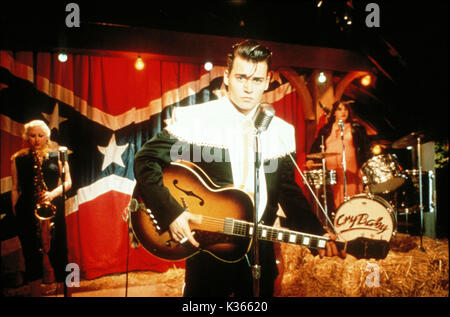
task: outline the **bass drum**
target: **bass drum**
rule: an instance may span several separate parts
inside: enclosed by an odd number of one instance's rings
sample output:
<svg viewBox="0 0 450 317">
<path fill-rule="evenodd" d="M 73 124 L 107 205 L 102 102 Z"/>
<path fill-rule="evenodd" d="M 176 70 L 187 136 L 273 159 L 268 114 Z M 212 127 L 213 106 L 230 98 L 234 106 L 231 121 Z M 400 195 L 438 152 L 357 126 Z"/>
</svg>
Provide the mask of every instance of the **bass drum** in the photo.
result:
<svg viewBox="0 0 450 317">
<path fill-rule="evenodd" d="M 350 241 L 359 238 L 369 239 L 375 241 L 381 241 L 390 242 L 396 226 L 396 222 L 393 209 L 389 203 L 381 197 L 369 194 L 360 194 L 352 197 L 341 205 L 337 210 L 334 219 L 334 223 L 338 236 L 338 240 Z"/>
<path fill-rule="evenodd" d="M 419 174 L 419 170 L 406 170 L 408 177 L 407 182 L 397 192 L 396 198 L 397 212 L 400 213 L 409 213 L 420 212 L 420 195 Z M 434 212 L 436 205 L 435 200 L 434 175 L 433 171 L 422 171 L 422 195 L 423 200 L 422 203 L 425 212 Z"/>
</svg>

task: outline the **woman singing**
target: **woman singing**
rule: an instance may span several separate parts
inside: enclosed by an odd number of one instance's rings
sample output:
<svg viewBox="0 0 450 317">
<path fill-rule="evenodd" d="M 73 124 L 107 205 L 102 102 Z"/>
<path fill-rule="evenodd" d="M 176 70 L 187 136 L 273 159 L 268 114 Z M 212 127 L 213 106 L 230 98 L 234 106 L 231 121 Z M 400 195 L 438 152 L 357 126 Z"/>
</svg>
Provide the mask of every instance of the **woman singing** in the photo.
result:
<svg viewBox="0 0 450 317">
<path fill-rule="evenodd" d="M 358 123 L 353 121 L 351 109 L 347 103 L 339 101 L 333 104 L 330 116 L 329 122 L 319 130 L 318 135 L 311 148 L 311 153 L 316 153 L 321 152 L 322 139 L 324 140 L 325 152 L 331 154 L 326 157 L 326 166 L 328 170 L 336 170 L 336 176 L 337 184 L 332 186 L 333 198 L 331 210 L 336 210 L 344 201 L 344 186 L 343 149 L 345 149 L 346 175 L 346 196 L 347 198 L 363 192 L 363 184 L 360 169 L 370 156 L 370 143 L 364 127 Z M 312 168 L 313 161 L 310 160 L 305 163 L 308 168 Z"/>
<path fill-rule="evenodd" d="M 31 296 L 41 296 L 41 290 L 40 286 L 43 276 L 43 248 L 41 223 L 35 214 L 36 204 L 48 202 L 55 206 L 56 210 L 53 220 L 54 224 L 48 255 L 55 274 L 55 282 L 64 282 L 67 259 L 66 232 L 65 224 L 64 203 L 62 196 L 63 188 L 60 177 L 63 167 L 57 152 L 51 152 L 49 146 L 50 129 L 42 120 L 33 120 L 25 125 L 23 136 L 25 146 L 11 157 L 12 189 L 11 195 L 14 214 L 17 220 L 18 236 L 21 242 L 25 265 L 25 281 L 30 284 Z M 68 164 L 65 160 L 64 167 L 65 172 L 64 187 L 65 191 L 69 190 L 72 184 Z"/>
</svg>

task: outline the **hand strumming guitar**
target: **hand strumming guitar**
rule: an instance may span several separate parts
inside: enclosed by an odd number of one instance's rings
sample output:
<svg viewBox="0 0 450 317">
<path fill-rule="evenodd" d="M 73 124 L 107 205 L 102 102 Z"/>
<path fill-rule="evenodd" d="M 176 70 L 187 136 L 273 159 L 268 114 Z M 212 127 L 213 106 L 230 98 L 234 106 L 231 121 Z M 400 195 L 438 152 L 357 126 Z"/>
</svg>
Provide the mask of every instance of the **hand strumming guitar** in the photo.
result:
<svg viewBox="0 0 450 317">
<path fill-rule="evenodd" d="M 194 239 L 194 235 L 191 229 L 189 223 L 195 223 L 200 224 L 199 215 L 195 215 L 185 210 L 181 215 L 176 218 L 170 225 L 169 228 L 172 238 L 177 242 L 182 244 L 188 241 L 195 247 L 198 248 L 200 244 Z"/>
</svg>

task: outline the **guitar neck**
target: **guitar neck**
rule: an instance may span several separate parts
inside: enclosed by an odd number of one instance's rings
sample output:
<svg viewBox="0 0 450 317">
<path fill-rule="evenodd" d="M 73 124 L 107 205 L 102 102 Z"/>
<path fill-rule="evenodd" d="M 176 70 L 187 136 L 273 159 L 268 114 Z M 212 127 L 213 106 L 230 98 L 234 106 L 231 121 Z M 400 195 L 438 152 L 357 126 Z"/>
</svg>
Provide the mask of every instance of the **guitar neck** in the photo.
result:
<svg viewBox="0 0 450 317">
<path fill-rule="evenodd" d="M 285 229 L 262 225 L 258 225 L 258 230 L 257 235 L 258 239 L 263 240 L 276 242 L 280 242 L 305 246 L 309 248 L 321 249 L 325 248 L 325 244 L 329 239 L 325 237 L 293 231 Z M 249 222 L 230 218 L 226 218 L 224 222 L 223 231 L 224 234 L 245 237 L 253 237 L 253 232 L 254 224 Z"/>
</svg>

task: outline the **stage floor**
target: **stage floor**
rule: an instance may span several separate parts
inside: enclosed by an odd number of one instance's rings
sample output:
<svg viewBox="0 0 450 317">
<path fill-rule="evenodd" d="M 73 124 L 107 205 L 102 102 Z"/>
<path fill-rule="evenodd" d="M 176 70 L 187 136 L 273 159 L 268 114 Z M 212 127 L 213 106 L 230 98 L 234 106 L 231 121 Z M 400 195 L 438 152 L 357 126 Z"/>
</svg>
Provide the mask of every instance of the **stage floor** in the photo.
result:
<svg viewBox="0 0 450 317">
<path fill-rule="evenodd" d="M 303 247 L 284 244 L 280 245 L 279 267 L 281 272 L 277 285 L 276 296 L 283 297 L 448 297 L 449 264 L 448 259 L 448 239 L 433 239 L 426 237 L 422 238 L 425 251 L 420 250 L 420 237 L 403 234 L 398 234 L 391 241 L 391 249 L 387 257 L 379 260 L 369 259 L 357 259 L 349 254 L 345 260 L 336 257 L 321 259 L 312 255 L 309 250 Z M 72 297 L 181 297 L 184 279 L 184 269 L 173 268 L 164 273 L 158 273 L 149 271 L 141 272 L 129 272 L 127 281 L 127 274 L 114 274 L 91 280 L 82 280 L 79 287 L 72 287 Z M 42 284 L 43 290 L 43 295 L 47 297 L 63 297 L 63 290 L 56 283 Z M 5 289 L 2 293 L 7 297 L 30 297 L 28 285 L 13 289 Z"/>
</svg>

